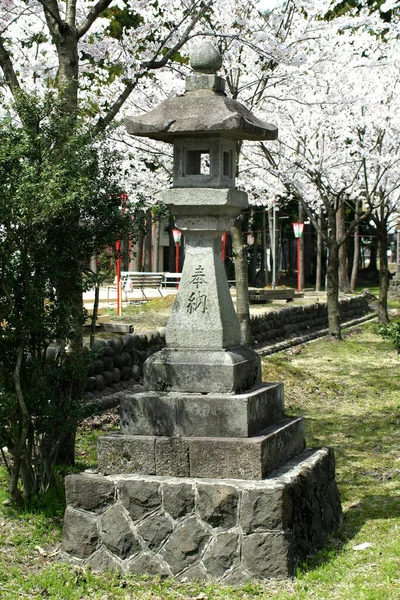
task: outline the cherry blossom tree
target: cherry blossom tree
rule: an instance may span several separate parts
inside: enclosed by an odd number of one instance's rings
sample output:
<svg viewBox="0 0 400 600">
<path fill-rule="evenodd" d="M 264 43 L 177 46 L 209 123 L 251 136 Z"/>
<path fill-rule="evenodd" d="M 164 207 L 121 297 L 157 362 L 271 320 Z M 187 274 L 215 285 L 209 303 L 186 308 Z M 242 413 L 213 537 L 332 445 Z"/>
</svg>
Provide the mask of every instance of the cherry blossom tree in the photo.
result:
<svg viewBox="0 0 400 600">
<path fill-rule="evenodd" d="M 280 140 L 269 147 L 263 147 L 256 153 L 250 150 L 249 161 L 261 170 L 265 168 L 277 177 L 293 197 L 299 200 L 316 228 L 324 238 L 329 253 L 328 276 L 328 300 L 330 333 L 334 337 L 341 337 L 338 310 L 338 251 L 352 233 L 360 220 L 367 220 L 370 216 L 388 215 L 389 209 L 384 207 L 385 197 L 393 212 L 398 204 L 396 193 L 399 176 L 396 152 L 398 136 L 397 78 L 398 54 L 396 40 L 398 24 L 393 14 L 389 30 L 376 11 L 362 10 L 328 22 L 323 19 L 329 3 L 318 7 L 307 1 L 307 15 L 297 11 L 289 36 L 295 50 L 291 63 L 280 63 L 275 72 L 282 80 L 273 93 L 263 97 L 265 114 L 274 114 L 280 127 Z M 354 211 L 357 199 L 367 196 L 362 214 L 356 215 L 345 231 L 337 235 L 337 216 L 346 204 Z M 387 181 L 392 183 L 385 183 L 386 194 L 382 194 L 383 181 Z M 390 143 L 381 145 L 380 138 Z M 368 180 L 371 193 L 366 191 Z"/>
</svg>

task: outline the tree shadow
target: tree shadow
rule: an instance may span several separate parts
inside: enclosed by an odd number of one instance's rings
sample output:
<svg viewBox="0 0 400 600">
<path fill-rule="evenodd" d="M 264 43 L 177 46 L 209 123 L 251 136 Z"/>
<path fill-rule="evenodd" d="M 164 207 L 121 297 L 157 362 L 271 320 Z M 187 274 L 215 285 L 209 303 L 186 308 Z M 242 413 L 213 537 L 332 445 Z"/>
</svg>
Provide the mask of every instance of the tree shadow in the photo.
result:
<svg viewBox="0 0 400 600">
<path fill-rule="evenodd" d="M 359 532 L 367 521 L 376 520 L 400 518 L 400 501 L 399 496 L 377 494 L 363 497 L 360 501 L 349 507 L 343 512 L 343 522 L 338 532 L 330 537 L 324 547 L 314 554 L 308 557 L 298 565 L 298 570 L 303 573 L 310 572 L 319 568 L 323 565 L 331 562 L 338 556 L 345 551 L 346 544 L 356 537 Z"/>
</svg>

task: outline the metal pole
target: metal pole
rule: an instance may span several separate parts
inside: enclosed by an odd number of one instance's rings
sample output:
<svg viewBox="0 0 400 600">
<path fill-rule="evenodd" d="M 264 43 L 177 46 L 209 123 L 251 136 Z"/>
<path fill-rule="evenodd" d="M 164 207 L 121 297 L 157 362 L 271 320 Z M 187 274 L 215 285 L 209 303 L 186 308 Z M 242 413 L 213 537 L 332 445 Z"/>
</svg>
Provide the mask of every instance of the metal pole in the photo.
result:
<svg viewBox="0 0 400 600">
<path fill-rule="evenodd" d="M 273 208 L 273 221 L 272 244 L 272 257 L 273 261 L 272 276 L 272 281 L 271 285 L 272 289 L 275 289 L 276 285 L 276 246 L 275 242 L 276 240 L 276 206 L 274 201 Z"/>
<path fill-rule="evenodd" d="M 116 248 L 117 256 L 116 265 L 117 287 L 117 315 L 120 316 L 122 315 L 122 301 L 121 278 L 121 259 L 120 254 L 121 246 L 121 242 L 119 239 L 116 243 Z"/>
<path fill-rule="evenodd" d="M 227 241 L 227 233 L 224 233 L 222 237 L 222 261 L 224 265 L 225 263 L 226 245 Z"/>
<path fill-rule="evenodd" d="M 397 243 L 396 262 L 396 279 L 399 279 L 400 277 L 400 231 L 399 227 L 400 223 L 398 223 L 397 234 Z"/>
<path fill-rule="evenodd" d="M 179 271 L 179 242 L 176 242 L 175 245 L 175 272 L 178 273 Z M 176 282 L 176 287 L 178 290 L 179 284 L 179 280 L 177 277 Z"/>
<path fill-rule="evenodd" d="M 297 239 L 297 288 L 297 292 L 300 293 L 301 291 L 301 239 L 299 236 Z"/>
</svg>

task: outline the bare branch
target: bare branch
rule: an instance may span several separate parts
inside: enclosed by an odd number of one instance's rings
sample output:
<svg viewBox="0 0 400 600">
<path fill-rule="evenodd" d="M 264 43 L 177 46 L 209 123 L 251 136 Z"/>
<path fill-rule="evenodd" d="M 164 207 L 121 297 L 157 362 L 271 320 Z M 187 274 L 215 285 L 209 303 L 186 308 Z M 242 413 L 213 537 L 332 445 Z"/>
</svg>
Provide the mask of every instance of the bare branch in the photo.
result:
<svg viewBox="0 0 400 600">
<path fill-rule="evenodd" d="M 149 70 L 158 69 L 164 67 L 172 56 L 181 49 L 186 42 L 190 39 L 190 35 L 193 29 L 200 19 L 213 4 L 213 0 L 209 0 L 195 15 L 192 19 L 178 42 L 164 54 L 160 60 L 156 60 L 156 57 L 164 46 L 165 41 L 160 47 L 155 56 L 149 61 L 142 63 L 142 67 Z"/>
<path fill-rule="evenodd" d="M 47 23 L 51 34 L 53 38 L 59 35 L 59 30 L 63 31 L 62 30 L 66 28 L 66 23 L 62 19 L 59 10 L 58 5 L 56 0 L 38 0 L 42 5 L 44 10 Z"/>
<path fill-rule="evenodd" d="M 100 117 L 95 126 L 93 130 L 94 134 L 96 135 L 105 130 L 115 117 L 124 103 L 135 88 L 140 78 L 146 74 L 144 73 L 137 75 L 134 80 L 127 83 L 123 91 L 108 111 L 104 117 Z"/>
<path fill-rule="evenodd" d="M 86 18 L 83 22 L 77 29 L 77 35 L 79 39 L 84 36 L 101 13 L 103 11 L 111 4 L 112 0 L 99 0 L 90 10 Z"/>
</svg>

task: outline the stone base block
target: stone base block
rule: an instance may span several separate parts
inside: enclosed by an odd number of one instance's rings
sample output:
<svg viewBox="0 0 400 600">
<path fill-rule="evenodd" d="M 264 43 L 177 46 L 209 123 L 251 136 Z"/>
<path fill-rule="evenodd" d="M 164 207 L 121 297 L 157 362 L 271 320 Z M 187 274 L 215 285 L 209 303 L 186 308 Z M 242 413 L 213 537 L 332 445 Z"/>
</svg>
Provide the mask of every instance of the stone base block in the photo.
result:
<svg viewBox="0 0 400 600">
<path fill-rule="evenodd" d="M 117 434 L 104 435 L 98 438 L 98 467 L 101 474 L 132 473 L 186 477 L 253 479 L 263 479 L 270 473 L 291 458 L 303 451 L 305 444 L 304 422 L 302 418 L 284 419 L 267 429 L 260 435 L 247 438 L 228 438 L 137 436 Z"/>
<path fill-rule="evenodd" d="M 125 573 L 147 574 L 237 584 L 269 578 L 287 578 L 294 574 L 296 562 L 323 547 L 329 535 L 338 529 L 342 516 L 339 496 L 335 480 L 334 456 L 332 450 L 325 448 L 317 450 L 306 450 L 263 481 L 247 481 L 127 475 L 102 476 L 90 474 L 69 475 L 66 479 L 66 497 L 67 501 L 61 550 L 62 558 L 82 565 L 86 564 L 99 571 L 116 570 Z"/>
<path fill-rule="evenodd" d="M 175 391 L 195 393 L 240 393 L 250 389 L 261 382 L 261 375 L 260 358 L 251 348 L 239 346 L 222 350 L 202 350 L 165 348 L 149 357 L 144 364 L 144 388 L 151 391 Z"/>
<path fill-rule="evenodd" d="M 131 435 L 186 437 L 198 436 L 205 437 L 248 437 L 257 434 L 284 418 L 284 391 L 282 382 L 261 385 L 243 394 L 230 395 L 226 394 L 193 394 L 174 392 L 157 392 L 127 393 L 121 396 L 120 405 L 120 426 L 122 434 Z"/>
</svg>

